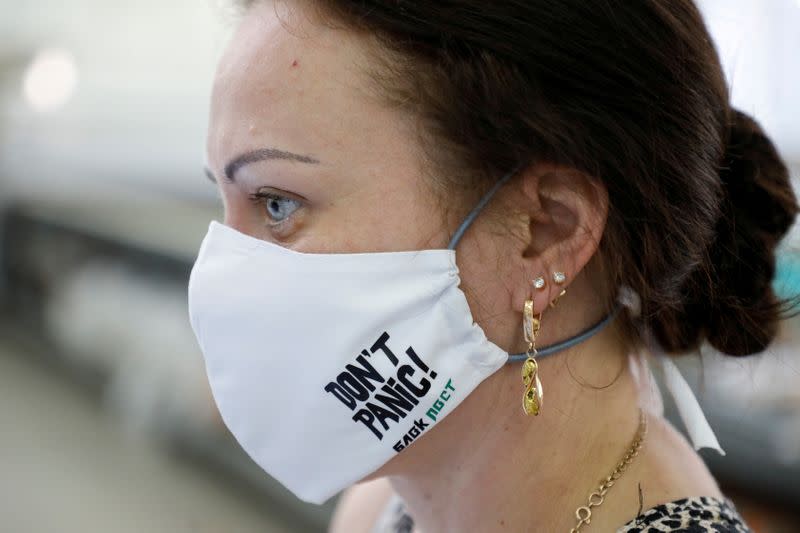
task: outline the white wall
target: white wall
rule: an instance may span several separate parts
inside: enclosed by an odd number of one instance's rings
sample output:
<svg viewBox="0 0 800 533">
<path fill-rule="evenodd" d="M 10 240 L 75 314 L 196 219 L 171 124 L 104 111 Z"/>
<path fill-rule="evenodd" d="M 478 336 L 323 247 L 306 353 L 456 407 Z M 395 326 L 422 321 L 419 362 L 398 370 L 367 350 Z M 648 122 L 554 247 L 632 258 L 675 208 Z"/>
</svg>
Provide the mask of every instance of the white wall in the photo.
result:
<svg viewBox="0 0 800 533">
<path fill-rule="evenodd" d="M 730 87 L 734 105 L 756 117 L 775 141 L 783 156 L 795 164 L 800 163 L 800 0 L 700 0 L 699 4 L 718 47 Z"/>
<path fill-rule="evenodd" d="M 213 195 L 203 186 L 202 170 L 209 94 L 214 67 L 233 17 L 214 0 L 140 0 L 132 3 L 115 0 L 30 0 L 26 2 L 0 0 L 0 57 L 13 65 L 0 79 L 0 141 L 0 180 L 24 190 L 55 189 L 70 194 L 86 192 L 85 180 L 98 184 L 133 180 L 139 185 Z M 79 81 L 73 98 L 62 108 L 46 114 L 34 113 L 23 99 L 21 89 L 24 66 L 39 49 L 57 47 L 73 53 Z"/>
</svg>

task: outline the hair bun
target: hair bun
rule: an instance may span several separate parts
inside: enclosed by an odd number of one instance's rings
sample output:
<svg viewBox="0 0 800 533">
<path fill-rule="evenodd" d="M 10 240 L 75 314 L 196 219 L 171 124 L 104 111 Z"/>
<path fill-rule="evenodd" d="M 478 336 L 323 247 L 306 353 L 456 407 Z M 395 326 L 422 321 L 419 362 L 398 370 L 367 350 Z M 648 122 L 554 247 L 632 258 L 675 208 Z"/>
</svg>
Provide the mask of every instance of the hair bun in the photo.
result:
<svg viewBox="0 0 800 533">
<path fill-rule="evenodd" d="M 733 109 L 728 141 L 720 174 L 724 185 L 734 206 L 738 208 L 737 215 L 752 222 L 755 229 L 759 230 L 764 238 L 777 242 L 784 236 L 794 221 L 797 210 L 797 203 L 790 183 L 789 172 L 773 144 L 759 125 L 753 118 L 739 110 Z"/>
<path fill-rule="evenodd" d="M 661 307 L 650 317 L 649 324 L 653 335 L 665 351 L 679 353 L 695 350 L 705 338 L 717 350 L 728 355 L 743 356 L 763 351 L 775 336 L 778 322 L 791 303 L 779 300 L 771 287 L 775 271 L 775 248 L 794 221 L 798 210 L 797 201 L 791 185 L 788 170 L 774 146 L 761 127 L 753 118 L 733 108 L 726 134 L 726 144 L 719 168 L 721 187 L 718 218 L 714 228 L 713 239 L 702 260 L 682 283 L 680 301 Z"/>
<path fill-rule="evenodd" d="M 732 355 L 747 355 L 763 351 L 774 337 L 785 302 L 778 301 L 771 285 L 775 272 L 775 248 L 794 221 L 799 208 L 791 184 L 788 168 L 759 124 L 751 117 L 737 109 L 732 109 L 727 145 L 720 170 L 724 193 L 721 203 L 721 215 L 716 226 L 716 236 L 709 252 L 711 278 L 707 280 L 707 292 L 701 297 L 707 304 L 706 332 L 709 343 L 720 351 Z"/>
</svg>

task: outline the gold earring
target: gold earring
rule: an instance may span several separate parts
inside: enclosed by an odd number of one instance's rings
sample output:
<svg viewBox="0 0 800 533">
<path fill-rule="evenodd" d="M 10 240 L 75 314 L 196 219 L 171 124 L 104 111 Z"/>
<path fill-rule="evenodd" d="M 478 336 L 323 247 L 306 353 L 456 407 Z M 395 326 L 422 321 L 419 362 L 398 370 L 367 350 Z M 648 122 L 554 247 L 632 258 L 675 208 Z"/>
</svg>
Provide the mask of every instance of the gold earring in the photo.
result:
<svg viewBox="0 0 800 533">
<path fill-rule="evenodd" d="M 561 285 L 566 281 L 566 276 L 563 272 L 559 271 L 554 271 L 552 276 L 553 280 L 556 284 Z M 555 307 L 558 300 L 562 296 L 566 293 L 566 287 L 560 291 L 560 293 L 549 303 L 549 307 Z"/>
<path fill-rule="evenodd" d="M 538 365 L 535 358 L 537 352 L 535 347 L 536 339 L 540 330 L 542 313 L 540 312 L 538 316 L 534 316 L 534 299 L 525 300 L 523 316 L 523 330 L 525 339 L 528 343 L 527 356 L 522 368 L 522 379 L 525 386 L 522 401 L 524 414 L 537 416 L 541 408 L 543 396 L 542 385 L 538 376 Z M 533 281 L 534 288 L 540 289 L 544 288 L 544 279 L 540 277 Z M 540 279 L 541 283 L 536 285 Z"/>
</svg>

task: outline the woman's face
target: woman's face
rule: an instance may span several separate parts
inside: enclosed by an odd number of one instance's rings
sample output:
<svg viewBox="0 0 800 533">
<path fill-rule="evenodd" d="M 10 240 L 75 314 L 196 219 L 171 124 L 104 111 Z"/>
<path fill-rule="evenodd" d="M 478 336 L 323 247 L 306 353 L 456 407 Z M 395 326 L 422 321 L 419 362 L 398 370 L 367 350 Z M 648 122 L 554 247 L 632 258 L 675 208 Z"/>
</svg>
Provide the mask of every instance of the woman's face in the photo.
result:
<svg viewBox="0 0 800 533">
<path fill-rule="evenodd" d="M 445 248 L 452 232 L 471 207 L 450 199 L 446 210 L 423 173 L 421 149 L 415 133 L 412 117 L 380 103 L 361 68 L 372 60 L 366 50 L 373 45 L 351 31 L 331 29 L 310 20 L 297 2 L 257 2 L 244 17 L 220 61 L 214 85 L 207 147 L 209 171 L 217 182 L 224 203 L 226 224 L 244 233 L 302 252 L 352 252 L 393 251 Z M 525 285 L 504 279 L 499 264 L 509 265 L 506 257 L 508 238 L 491 230 L 488 214 L 510 191 L 499 192 L 458 245 L 458 262 L 465 291 L 475 316 L 490 337 L 508 338 L 519 326 L 509 323 L 507 332 L 494 332 L 492 322 L 511 312 L 509 286 Z M 480 288 L 479 297 L 469 291 L 472 286 Z"/>
<path fill-rule="evenodd" d="M 369 53 L 377 45 L 356 33 L 315 23 L 300 7 L 305 3 L 264 0 L 254 4 L 243 18 L 219 64 L 213 92 L 207 149 L 209 173 L 216 180 L 224 203 L 226 224 L 244 233 L 297 251 L 323 253 L 402 251 L 446 247 L 451 234 L 473 206 L 456 194 L 444 199 L 429 182 L 414 118 L 382 103 L 363 70 L 374 60 Z M 461 281 L 473 318 L 493 343 L 508 351 L 524 351 L 520 324 L 523 301 L 531 296 L 530 279 L 555 269 L 578 272 L 593 254 L 603 228 L 605 196 L 578 189 L 571 175 L 561 175 L 546 165 L 504 185 L 459 242 L 456 255 Z M 495 402 L 518 406 L 518 389 L 507 384 L 519 382 L 518 367 L 507 367 L 489 378 L 463 402 L 478 411 Z M 473 411 L 461 409 L 461 421 L 450 415 L 442 426 L 471 428 Z M 447 447 L 447 430 L 438 429 L 427 437 L 441 440 L 429 445 L 431 450 Z M 545 343 L 560 330 L 549 311 L 548 327 L 539 340 Z M 569 288 L 575 301 L 583 301 L 574 279 Z M 599 316 L 599 310 L 586 310 L 587 316 Z M 394 457 L 408 462 L 409 453 Z"/>
<path fill-rule="evenodd" d="M 219 186 L 225 207 L 225 223 L 244 233 L 300 251 L 319 252 L 393 251 L 446 247 L 447 229 L 441 225 L 440 209 L 421 177 L 418 151 L 408 117 L 382 106 L 369 92 L 367 80 L 358 68 L 366 61 L 365 44 L 349 32 L 334 30 L 309 22 L 300 11 L 289 12 L 284 3 L 258 2 L 245 16 L 221 60 L 214 86 L 207 150 L 209 168 Z"/>
</svg>

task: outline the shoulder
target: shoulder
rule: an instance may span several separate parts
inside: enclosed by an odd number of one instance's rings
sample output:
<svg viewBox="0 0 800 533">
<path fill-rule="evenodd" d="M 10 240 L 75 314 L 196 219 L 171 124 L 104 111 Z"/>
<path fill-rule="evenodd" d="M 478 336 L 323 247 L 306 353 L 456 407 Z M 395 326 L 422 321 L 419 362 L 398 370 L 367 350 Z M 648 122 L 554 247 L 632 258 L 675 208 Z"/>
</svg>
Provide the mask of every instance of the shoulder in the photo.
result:
<svg viewBox="0 0 800 533">
<path fill-rule="evenodd" d="M 395 493 L 386 477 L 370 481 L 359 483 L 345 490 L 339 498 L 330 523 L 328 533 L 370 533 L 378 520 L 386 505 Z"/>
<path fill-rule="evenodd" d="M 617 533 L 650 533 L 679 531 L 697 533 L 753 533 L 752 529 L 746 524 L 731 500 L 724 496 L 721 498 L 709 496 L 693 496 L 679 499 L 657 505 L 642 512 L 635 518 L 617 530 Z M 398 532 L 406 533 L 413 530 L 413 521 L 402 504 L 398 499 L 398 505 L 391 510 L 397 526 L 379 530 L 393 533 Z"/>
<path fill-rule="evenodd" d="M 694 496 L 675 500 L 652 507 L 644 511 L 635 518 L 620 528 L 616 533 L 662 532 L 679 531 L 726 533 L 752 533 L 751 529 L 746 525 L 732 501 L 726 497 Z"/>
</svg>

